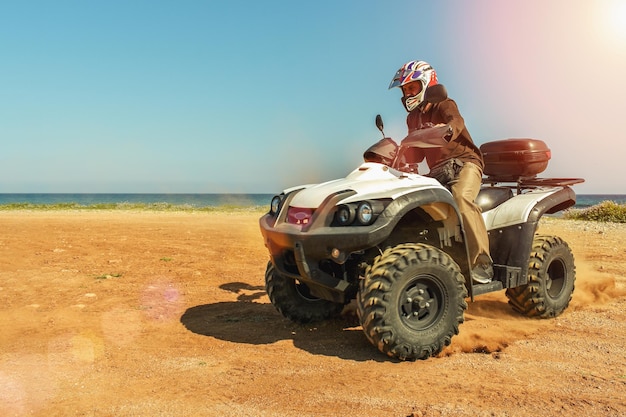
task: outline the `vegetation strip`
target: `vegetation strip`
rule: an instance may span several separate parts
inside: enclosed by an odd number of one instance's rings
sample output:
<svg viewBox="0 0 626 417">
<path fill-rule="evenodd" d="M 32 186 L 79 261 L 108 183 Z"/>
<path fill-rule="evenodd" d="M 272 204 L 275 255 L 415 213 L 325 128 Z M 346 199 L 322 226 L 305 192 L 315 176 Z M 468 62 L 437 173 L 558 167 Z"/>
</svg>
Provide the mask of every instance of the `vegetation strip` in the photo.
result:
<svg viewBox="0 0 626 417">
<path fill-rule="evenodd" d="M 574 220 L 582 220 L 603 222 L 626 223 L 626 204 L 619 204 L 613 201 L 608 200 L 584 209 L 573 209 L 567 210 L 564 214 L 564 218 Z"/>
<path fill-rule="evenodd" d="M 162 203 L 130 203 L 126 202 L 114 203 L 100 203 L 85 205 L 71 202 L 66 203 L 44 204 L 20 203 L 13 203 L 0 205 L 0 211 L 17 211 L 21 210 L 40 211 L 77 210 L 83 211 L 94 210 L 120 210 L 143 211 L 178 212 L 235 212 L 239 211 L 244 212 L 257 212 L 261 213 L 267 211 L 267 207 L 263 206 L 245 206 L 231 205 L 209 206 L 196 206 L 188 204 L 179 205 L 161 202 Z"/>
</svg>

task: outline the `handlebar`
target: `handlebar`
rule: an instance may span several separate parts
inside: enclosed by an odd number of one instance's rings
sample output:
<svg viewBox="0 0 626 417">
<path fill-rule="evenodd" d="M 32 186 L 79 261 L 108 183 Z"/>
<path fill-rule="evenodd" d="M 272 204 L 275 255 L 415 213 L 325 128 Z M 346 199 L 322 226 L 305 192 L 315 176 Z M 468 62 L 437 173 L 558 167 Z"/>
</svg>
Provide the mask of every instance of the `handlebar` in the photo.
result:
<svg viewBox="0 0 626 417">
<path fill-rule="evenodd" d="M 439 154 L 438 149 L 446 145 L 451 134 L 451 128 L 447 125 L 442 124 L 413 131 L 403 139 L 399 145 L 390 138 L 384 138 L 366 150 L 363 156 L 366 162 L 375 162 L 384 164 L 392 168 L 405 172 L 418 172 L 418 163 L 426 157 L 430 166 L 432 161 L 427 158 L 435 158 Z"/>
</svg>

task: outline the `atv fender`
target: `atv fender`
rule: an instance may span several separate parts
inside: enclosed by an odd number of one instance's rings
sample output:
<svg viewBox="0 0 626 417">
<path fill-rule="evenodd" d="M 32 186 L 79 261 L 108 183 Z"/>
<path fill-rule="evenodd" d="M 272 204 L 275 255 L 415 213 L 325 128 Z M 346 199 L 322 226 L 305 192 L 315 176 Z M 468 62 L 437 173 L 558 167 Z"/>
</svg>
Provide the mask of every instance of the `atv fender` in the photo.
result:
<svg viewBox="0 0 626 417">
<path fill-rule="evenodd" d="M 521 211 L 519 201 L 515 202 L 516 196 L 499 207 L 502 212 L 508 210 L 505 205 L 518 206 L 516 210 L 509 210 L 513 214 L 503 217 L 501 212 L 498 221 L 498 208 L 485 214 L 486 222 L 488 229 L 491 256 L 494 262 L 494 269 L 495 279 L 502 282 L 505 288 L 511 288 L 526 284 L 528 279 L 528 264 L 533 241 L 540 218 L 545 214 L 552 214 L 573 206 L 576 201 L 575 192 L 567 186 L 558 189 L 541 190 L 523 195 L 528 201 Z M 533 195 L 537 196 L 533 200 Z"/>
<path fill-rule="evenodd" d="M 439 230 L 442 247 L 453 237 L 458 241 L 465 241 L 460 213 L 450 192 L 441 186 L 432 188 L 408 189 L 403 193 L 398 193 L 372 225 L 366 226 L 331 226 L 332 214 L 335 207 L 345 199 L 354 195 L 353 190 L 342 190 L 328 196 L 313 215 L 311 222 L 304 227 L 286 223 L 286 208 L 297 191 L 287 195 L 283 208 L 276 217 L 267 214 L 260 219 L 261 230 L 273 264 L 279 273 L 306 283 L 315 296 L 336 302 L 344 302 L 349 285 L 342 277 L 334 277 L 320 268 L 321 261 L 328 260 L 338 263 L 344 262 L 350 254 L 375 247 L 388 240 L 403 217 L 413 210 L 420 208 L 435 220 L 441 220 L 445 226 Z M 463 260 L 457 260 L 460 266 L 468 265 L 468 254 L 466 244 L 462 244 L 465 248 Z M 469 269 L 463 272 L 469 282 L 470 278 Z M 330 256 L 333 251 L 341 254 L 337 257 Z"/>
</svg>

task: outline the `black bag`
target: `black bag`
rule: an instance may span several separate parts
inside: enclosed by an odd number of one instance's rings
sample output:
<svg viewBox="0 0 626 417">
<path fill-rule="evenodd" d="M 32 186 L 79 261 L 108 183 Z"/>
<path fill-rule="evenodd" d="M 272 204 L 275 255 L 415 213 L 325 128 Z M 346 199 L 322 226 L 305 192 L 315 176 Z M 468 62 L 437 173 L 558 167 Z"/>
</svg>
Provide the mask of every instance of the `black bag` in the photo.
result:
<svg viewBox="0 0 626 417">
<path fill-rule="evenodd" d="M 431 168 L 427 176 L 431 177 L 439 181 L 443 185 L 445 186 L 453 184 L 457 179 L 464 164 L 464 162 L 456 158 L 452 158 L 442 162 L 438 164 Z"/>
</svg>

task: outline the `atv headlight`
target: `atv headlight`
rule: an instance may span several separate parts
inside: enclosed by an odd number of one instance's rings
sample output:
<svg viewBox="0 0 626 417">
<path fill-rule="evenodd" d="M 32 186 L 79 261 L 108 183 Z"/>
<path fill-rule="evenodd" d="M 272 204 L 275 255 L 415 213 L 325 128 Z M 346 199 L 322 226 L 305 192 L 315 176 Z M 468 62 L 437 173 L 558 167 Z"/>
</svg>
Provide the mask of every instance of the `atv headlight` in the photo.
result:
<svg viewBox="0 0 626 417">
<path fill-rule="evenodd" d="M 270 205 L 270 210 L 269 214 L 273 216 L 278 214 L 280 210 L 283 201 L 284 195 L 277 195 L 272 198 Z"/>
<path fill-rule="evenodd" d="M 337 206 L 332 224 L 332 226 L 367 226 L 373 224 L 377 218 L 385 209 L 391 200 L 366 200 L 361 202 L 349 203 L 345 203 Z"/>
<path fill-rule="evenodd" d="M 339 206 L 336 213 L 336 220 L 338 225 L 342 226 L 346 226 L 350 224 L 355 220 L 356 212 L 353 206 L 344 204 Z"/>
<path fill-rule="evenodd" d="M 359 203 L 356 213 L 356 217 L 359 223 L 364 225 L 368 225 L 372 223 L 374 219 L 374 212 L 371 203 L 367 201 Z"/>
</svg>

